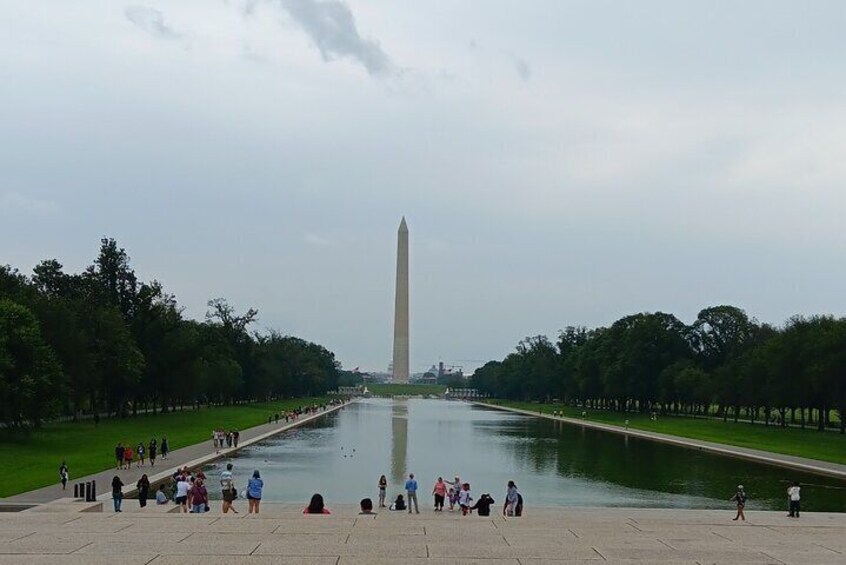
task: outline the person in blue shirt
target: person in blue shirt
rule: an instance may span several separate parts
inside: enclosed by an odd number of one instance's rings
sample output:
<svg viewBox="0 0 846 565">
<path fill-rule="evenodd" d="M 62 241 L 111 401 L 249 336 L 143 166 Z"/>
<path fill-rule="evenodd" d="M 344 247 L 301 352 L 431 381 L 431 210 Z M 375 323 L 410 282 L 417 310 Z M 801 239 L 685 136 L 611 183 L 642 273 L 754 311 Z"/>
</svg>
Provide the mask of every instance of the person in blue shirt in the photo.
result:
<svg viewBox="0 0 846 565">
<path fill-rule="evenodd" d="M 252 477 L 249 479 L 247 489 L 247 495 L 249 506 L 248 513 L 259 513 L 259 508 L 262 495 L 263 483 L 258 470 L 254 470 Z"/>
<path fill-rule="evenodd" d="M 412 513 L 412 504 L 416 513 L 419 513 L 419 510 L 417 498 L 417 494 L 418 484 L 414 477 L 414 473 L 410 473 L 408 479 L 405 484 L 405 490 L 407 491 L 408 507 L 408 513 Z"/>
</svg>

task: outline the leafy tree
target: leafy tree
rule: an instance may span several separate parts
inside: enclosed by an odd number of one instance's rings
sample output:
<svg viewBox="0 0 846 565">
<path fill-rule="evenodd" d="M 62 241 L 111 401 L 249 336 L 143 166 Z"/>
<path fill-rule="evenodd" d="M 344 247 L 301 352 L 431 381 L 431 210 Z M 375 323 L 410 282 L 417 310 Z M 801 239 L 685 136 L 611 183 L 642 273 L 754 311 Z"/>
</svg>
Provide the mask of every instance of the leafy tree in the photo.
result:
<svg viewBox="0 0 846 565">
<path fill-rule="evenodd" d="M 33 313 L 26 307 L 6 299 L 0 299 L 0 419 L 7 425 L 19 427 L 29 424 L 40 426 L 43 420 L 52 416 L 57 412 L 63 389 L 63 376 L 59 365 L 52 352 L 42 339 L 38 322 Z"/>
</svg>

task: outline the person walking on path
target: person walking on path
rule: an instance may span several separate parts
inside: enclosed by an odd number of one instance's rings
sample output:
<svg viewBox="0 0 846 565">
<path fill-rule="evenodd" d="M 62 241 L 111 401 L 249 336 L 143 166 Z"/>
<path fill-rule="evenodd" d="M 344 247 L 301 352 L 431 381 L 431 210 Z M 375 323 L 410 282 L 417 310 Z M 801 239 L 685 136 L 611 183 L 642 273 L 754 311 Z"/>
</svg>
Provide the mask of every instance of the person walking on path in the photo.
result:
<svg viewBox="0 0 846 565">
<path fill-rule="evenodd" d="M 743 485 L 738 485 L 736 493 L 728 500 L 735 501 L 737 506 L 737 513 L 733 520 L 734 521 L 740 519 L 745 522 L 745 517 L 744 510 L 745 506 L 748 496 L 745 491 Z"/>
<path fill-rule="evenodd" d="M 432 493 L 434 496 L 434 511 L 443 511 L 444 503 L 447 492 L 447 485 L 444 481 L 442 477 L 438 477 L 437 481 L 434 486 Z"/>
<path fill-rule="evenodd" d="M 795 481 L 787 490 L 789 502 L 789 517 L 799 518 L 800 510 L 800 486 L 799 482 Z"/>
<path fill-rule="evenodd" d="M 378 484 L 379 492 L 379 498 L 378 496 L 379 503 L 379 507 L 382 508 L 386 507 L 385 500 L 386 500 L 386 496 L 387 480 L 385 475 L 382 475 L 379 480 Z"/>
<path fill-rule="evenodd" d="M 513 480 L 509 480 L 507 484 L 507 490 L 505 503 L 503 509 L 503 516 L 515 516 L 519 500 L 519 492 L 515 483 Z"/>
<path fill-rule="evenodd" d="M 222 513 L 227 513 L 230 509 L 237 514 L 238 512 L 234 507 L 234 501 L 237 496 L 237 491 L 234 486 L 233 475 L 232 471 L 233 467 L 232 463 L 228 463 L 225 470 L 220 475 L 220 484 L 222 491 L 222 496 L 223 500 L 222 507 Z"/>
<path fill-rule="evenodd" d="M 145 448 L 143 442 L 139 442 L 139 443 L 136 449 L 136 452 L 138 459 L 137 467 L 143 467 L 145 463 Z"/>
<path fill-rule="evenodd" d="M 69 479 L 69 472 L 68 467 L 65 461 L 63 460 L 59 468 L 60 481 L 62 485 L 62 491 L 66 490 L 67 483 Z"/>
<path fill-rule="evenodd" d="M 419 513 L 419 507 L 417 497 L 418 484 L 413 473 L 409 473 L 409 478 L 405 484 L 405 489 L 407 493 L 408 505 L 408 513 L 412 513 L 412 506 L 414 507 L 415 513 Z"/>
<path fill-rule="evenodd" d="M 123 496 L 122 492 L 122 488 L 124 485 L 119 476 L 114 476 L 112 482 L 112 495 L 114 507 L 114 511 L 117 513 L 121 512 L 121 505 Z"/>
<path fill-rule="evenodd" d="M 138 492 L 138 498 L 140 507 L 142 508 L 146 507 L 149 492 L 150 484 L 147 474 L 143 474 L 139 480 L 136 485 Z"/>
<path fill-rule="evenodd" d="M 161 451 L 162 459 L 164 460 L 168 459 L 169 447 L 168 441 L 166 437 L 163 437 L 161 443 Z"/>
<path fill-rule="evenodd" d="M 124 462 L 125 449 L 122 443 L 118 442 L 115 448 L 116 469 L 119 470 L 123 468 Z"/>
<path fill-rule="evenodd" d="M 236 429 L 232 432 L 233 443 L 235 448 L 239 447 L 238 446 L 240 436 L 240 432 Z"/>
<path fill-rule="evenodd" d="M 150 462 L 151 467 L 155 466 L 155 462 L 157 454 L 157 444 L 155 438 L 152 438 L 149 443 L 148 448 L 148 455 Z"/>
<path fill-rule="evenodd" d="M 196 479 L 190 490 L 191 503 L 192 513 L 197 514 L 201 514 L 206 512 L 208 508 L 208 501 L 209 501 L 207 488 L 206 488 L 202 479 Z"/>
<path fill-rule="evenodd" d="M 125 469 L 127 470 L 131 469 L 131 465 L 133 460 L 134 453 L 132 448 L 127 445 L 124 449 L 124 457 Z"/>
<path fill-rule="evenodd" d="M 252 477 L 249 479 L 247 489 L 247 495 L 249 507 L 248 511 L 249 515 L 253 513 L 258 514 L 263 490 L 263 483 L 258 470 L 254 470 Z"/>
</svg>

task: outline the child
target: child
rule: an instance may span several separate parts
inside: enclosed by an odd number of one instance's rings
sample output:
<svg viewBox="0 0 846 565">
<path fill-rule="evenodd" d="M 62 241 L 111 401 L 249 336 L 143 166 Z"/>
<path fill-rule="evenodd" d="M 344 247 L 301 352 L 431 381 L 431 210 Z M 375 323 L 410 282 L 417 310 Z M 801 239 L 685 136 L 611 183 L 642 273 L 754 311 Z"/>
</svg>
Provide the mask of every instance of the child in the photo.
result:
<svg viewBox="0 0 846 565">
<path fill-rule="evenodd" d="M 465 516 L 470 512 L 470 503 L 473 499 L 470 493 L 470 487 L 469 483 L 464 482 L 462 486 L 462 490 L 460 492 L 458 501 L 462 511 L 462 515 Z"/>
<path fill-rule="evenodd" d="M 449 510 L 453 511 L 454 507 L 458 502 L 459 495 L 461 491 L 461 483 L 459 477 L 455 477 L 454 481 L 445 481 L 452 486 L 449 491 Z"/>
</svg>

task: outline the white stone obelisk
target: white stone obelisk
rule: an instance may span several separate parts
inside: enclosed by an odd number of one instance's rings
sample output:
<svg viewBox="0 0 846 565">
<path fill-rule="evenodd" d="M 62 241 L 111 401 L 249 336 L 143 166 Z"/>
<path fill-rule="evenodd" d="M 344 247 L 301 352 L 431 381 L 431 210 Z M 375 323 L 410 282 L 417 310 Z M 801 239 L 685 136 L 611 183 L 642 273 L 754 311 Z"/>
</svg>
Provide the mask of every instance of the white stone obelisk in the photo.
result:
<svg viewBox="0 0 846 565">
<path fill-rule="evenodd" d="M 409 266 L 408 243 L 408 230 L 404 216 L 398 230 L 397 264 L 396 279 L 395 312 L 393 354 L 393 368 L 392 383 L 408 383 L 409 379 Z"/>
</svg>

